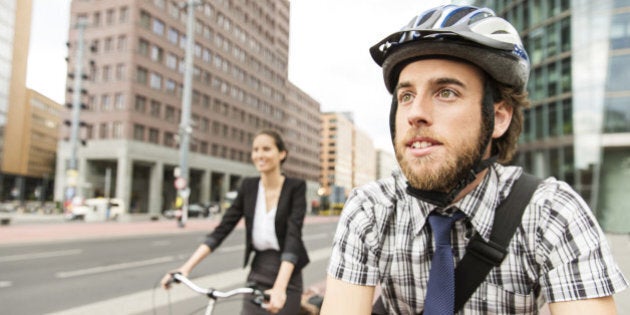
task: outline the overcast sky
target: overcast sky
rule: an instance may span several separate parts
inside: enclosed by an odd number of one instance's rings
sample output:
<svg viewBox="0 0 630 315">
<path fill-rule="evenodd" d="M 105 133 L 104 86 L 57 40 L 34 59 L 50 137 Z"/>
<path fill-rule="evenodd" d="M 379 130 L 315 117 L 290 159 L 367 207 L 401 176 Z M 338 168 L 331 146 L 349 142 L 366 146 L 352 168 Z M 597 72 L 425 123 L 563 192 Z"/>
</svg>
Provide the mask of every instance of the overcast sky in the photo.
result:
<svg viewBox="0 0 630 315">
<path fill-rule="evenodd" d="M 353 113 L 355 124 L 372 138 L 376 147 L 392 152 L 388 129 L 388 113 L 390 98 L 383 84 L 380 69 L 372 60 L 368 51 L 369 47 L 404 25 L 414 16 L 431 7 L 450 2 L 443 0 L 291 0 L 289 80 L 319 102 L 323 111 L 348 111 Z M 27 78 L 27 86 L 34 89 L 60 103 L 64 102 L 66 70 L 65 58 L 67 54 L 66 42 L 68 30 L 69 0 L 33 0 L 32 26 Z"/>
</svg>

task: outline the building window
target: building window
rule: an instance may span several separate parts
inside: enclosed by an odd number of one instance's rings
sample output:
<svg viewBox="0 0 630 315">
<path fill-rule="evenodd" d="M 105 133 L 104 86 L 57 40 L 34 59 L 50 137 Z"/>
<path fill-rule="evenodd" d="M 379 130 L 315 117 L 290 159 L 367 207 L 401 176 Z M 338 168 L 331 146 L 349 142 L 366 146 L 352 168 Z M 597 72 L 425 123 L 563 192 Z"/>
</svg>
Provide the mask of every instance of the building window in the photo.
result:
<svg viewBox="0 0 630 315">
<path fill-rule="evenodd" d="M 154 128 L 150 128 L 149 131 L 149 138 L 148 140 L 150 143 L 159 144 L 159 132 L 158 130 Z"/>
<path fill-rule="evenodd" d="M 104 41 L 104 49 L 103 47 L 104 52 L 109 52 L 113 50 L 113 38 L 111 37 L 106 37 Z"/>
<path fill-rule="evenodd" d="M 103 66 L 102 71 L 102 81 L 105 82 L 109 81 L 110 79 L 110 66 L 106 65 L 107 66 Z"/>
<path fill-rule="evenodd" d="M 571 99 L 570 99 L 563 100 L 562 105 L 563 129 L 563 134 L 566 135 L 571 135 L 573 132 L 573 126 L 572 128 L 573 122 L 572 103 Z"/>
<path fill-rule="evenodd" d="M 95 12 L 93 15 L 93 26 L 98 27 L 100 24 L 100 16 L 101 18 L 100 12 Z"/>
<path fill-rule="evenodd" d="M 142 67 L 138 67 L 137 70 L 137 83 L 143 84 L 146 85 L 147 83 L 148 71 L 147 69 Z"/>
<path fill-rule="evenodd" d="M 176 2 L 169 1 L 168 4 L 168 12 L 171 17 L 177 20 L 179 17 L 180 8 L 178 6 Z"/>
<path fill-rule="evenodd" d="M 150 45 L 148 41 L 144 39 L 140 38 L 138 44 L 138 52 L 140 55 L 147 56 L 149 55 L 149 47 Z"/>
<path fill-rule="evenodd" d="M 107 139 L 109 136 L 108 123 L 101 123 L 99 127 L 99 138 L 102 139 Z"/>
<path fill-rule="evenodd" d="M 163 58 L 163 50 L 161 47 L 154 45 L 152 46 L 151 47 L 151 54 L 150 56 L 151 60 L 158 62 L 162 62 Z"/>
<path fill-rule="evenodd" d="M 160 35 L 160 36 L 164 34 L 164 28 L 165 28 L 164 24 L 161 20 L 157 19 L 153 19 L 152 31 L 156 34 Z"/>
<path fill-rule="evenodd" d="M 112 25 L 114 22 L 115 17 L 113 16 L 115 15 L 114 12 L 115 12 L 114 9 L 108 9 L 106 12 L 106 21 L 107 25 Z"/>
<path fill-rule="evenodd" d="M 117 110 L 123 110 L 125 109 L 124 94 L 120 93 L 116 93 L 115 96 L 115 103 L 114 105 Z"/>
<path fill-rule="evenodd" d="M 122 36 L 118 36 L 117 45 L 117 50 L 120 52 L 125 51 L 127 47 L 127 37 L 124 35 L 120 35 Z"/>
<path fill-rule="evenodd" d="M 112 107 L 111 105 L 110 96 L 107 94 L 103 94 L 101 97 L 101 111 L 111 111 Z"/>
<path fill-rule="evenodd" d="M 165 132 L 164 135 L 164 145 L 168 147 L 173 147 L 175 144 L 175 137 L 174 133 L 169 132 Z"/>
<path fill-rule="evenodd" d="M 621 97 L 617 98 L 608 98 L 605 105 L 604 132 L 609 133 L 613 133 L 630 132 L 630 97 Z"/>
<path fill-rule="evenodd" d="M 144 139 L 145 127 L 141 125 L 135 124 L 134 123 L 134 127 L 133 138 L 134 140 L 143 141 L 144 141 Z"/>
<path fill-rule="evenodd" d="M 123 63 L 116 65 L 116 79 L 120 81 L 124 80 L 125 78 L 125 64 L 121 64 Z"/>
<path fill-rule="evenodd" d="M 630 88 L 627 83 L 630 82 L 630 55 L 625 55 L 615 55 L 610 58 L 609 77 L 607 87 L 607 91 L 626 91 L 630 90 Z"/>
<path fill-rule="evenodd" d="M 114 122 L 112 128 L 112 138 L 117 139 L 119 139 L 123 137 L 123 124 L 120 122 Z"/>
<path fill-rule="evenodd" d="M 171 29 L 170 27 L 167 34 L 167 38 L 172 44 L 177 45 L 179 37 L 179 32 L 175 29 L 171 27 Z"/>
<path fill-rule="evenodd" d="M 625 14 L 614 15 L 610 31 L 611 41 L 610 41 L 612 49 L 630 48 L 630 12 Z"/>
<path fill-rule="evenodd" d="M 150 28 L 151 22 L 151 15 L 148 13 L 144 11 L 142 11 L 140 15 L 140 25 L 145 28 L 148 29 Z"/>
<path fill-rule="evenodd" d="M 119 10 L 119 23 L 126 23 L 128 19 L 128 11 L 129 11 L 127 7 L 125 6 L 126 7 L 121 7 Z"/>
<path fill-rule="evenodd" d="M 151 116 L 159 118 L 161 115 L 161 103 L 155 100 L 151 100 L 150 111 Z"/>
<path fill-rule="evenodd" d="M 165 87 L 166 93 L 171 94 L 175 94 L 176 92 L 176 85 L 177 85 L 175 81 L 171 79 L 167 79 L 165 85 Z"/>
<path fill-rule="evenodd" d="M 176 117 L 175 108 L 172 106 L 168 106 L 166 107 L 165 116 L 165 120 L 169 122 L 175 122 L 177 121 Z"/>
<path fill-rule="evenodd" d="M 156 90 L 161 90 L 162 84 L 162 79 L 161 75 L 152 72 L 150 75 L 150 87 Z"/>
<path fill-rule="evenodd" d="M 136 112 L 143 113 L 146 111 L 146 98 L 142 96 L 138 95 L 137 95 L 135 99 L 134 109 Z"/>
<path fill-rule="evenodd" d="M 176 70 L 177 68 L 177 63 L 178 59 L 177 55 L 170 53 L 168 53 L 166 57 L 166 65 L 169 69 Z"/>
</svg>

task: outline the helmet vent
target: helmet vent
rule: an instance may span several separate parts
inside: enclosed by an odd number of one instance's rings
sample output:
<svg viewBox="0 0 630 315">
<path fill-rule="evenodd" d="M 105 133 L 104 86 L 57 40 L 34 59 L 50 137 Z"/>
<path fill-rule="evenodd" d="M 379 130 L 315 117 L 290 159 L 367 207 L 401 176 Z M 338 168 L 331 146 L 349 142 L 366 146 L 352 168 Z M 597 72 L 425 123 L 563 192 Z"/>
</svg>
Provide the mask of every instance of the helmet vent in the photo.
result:
<svg viewBox="0 0 630 315">
<path fill-rule="evenodd" d="M 419 26 L 426 22 L 430 17 L 434 15 L 437 10 L 436 11 L 435 9 L 425 13 L 420 20 L 420 21 L 417 22 L 415 26 Z"/>
<path fill-rule="evenodd" d="M 450 15 L 443 21 L 442 26 L 443 27 L 447 27 L 451 26 L 455 24 L 468 14 L 477 10 L 477 8 L 471 7 L 464 7 L 450 13 Z"/>
</svg>

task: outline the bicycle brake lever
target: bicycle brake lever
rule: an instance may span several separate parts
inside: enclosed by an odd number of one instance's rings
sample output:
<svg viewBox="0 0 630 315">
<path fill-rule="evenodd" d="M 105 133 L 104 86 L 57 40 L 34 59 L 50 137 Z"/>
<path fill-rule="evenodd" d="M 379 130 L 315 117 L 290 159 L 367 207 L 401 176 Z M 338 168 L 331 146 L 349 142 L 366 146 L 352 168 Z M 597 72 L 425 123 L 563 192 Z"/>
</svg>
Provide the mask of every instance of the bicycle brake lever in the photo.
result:
<svg viewBox="0 0 630 315">
<path fill-rule="evenodd" d="M 179 283 L 181 282 L 177 279 L 176 279 L 175 275 L 179 274 L 180 276 L 181 274 L 181 272 L 174 272 L 170 273 L 171 278 L 167 281 L 166 285 L 168 286 L 173 283 Z"/>
<path fill-rule="evenodd" d="M 261 306 L 266 303 L 270 302 L 270 295 L 265 293 L 259 289 L 253 288 L 254 290 L 253 294 L 254 296 L 251 301 L 253 303 L 259 306 Z"/>
</svg>

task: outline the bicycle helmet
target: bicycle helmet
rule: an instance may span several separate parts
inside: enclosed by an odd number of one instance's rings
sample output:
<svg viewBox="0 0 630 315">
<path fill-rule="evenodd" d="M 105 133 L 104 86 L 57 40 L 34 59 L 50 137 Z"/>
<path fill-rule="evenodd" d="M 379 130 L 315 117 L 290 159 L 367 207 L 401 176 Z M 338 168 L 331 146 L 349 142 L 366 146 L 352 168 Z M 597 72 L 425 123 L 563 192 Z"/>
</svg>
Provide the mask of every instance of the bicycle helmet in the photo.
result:
<svg viewBox="0 0 630 315">
<path fill-rule="evenodd" d="M 394 94 L 400 72 L 404 66 L 415 60 L 432 57 L 451 58 L 467 61 L 485 71 L 493 80 L 521 91 L 525 90 L 529 76 L 530 66 L 529 59 L 518 33 L 510 23 L 499 17 L 490 9 L 470 6 L 444 5 L 427 11 L 415 17 L 399 31 L 388 36 L 370 48 L 370 53 L 375 62 L 382 67 L 385 84 L 389 92 Z M 498 101 L 495 89 L 487 79 L 484 85 L 484 93 L 482 103 L 482 117 L 485 125 L 482 129 L 483 145 L 476 161 L 470 170 L 466 170 L 449 191 L 434 191 L 420 190 L 408 184 L 407 192 L 413 196 L 439 206 L 445 207 L 469 184 L 475 180 L 477 175 L 497 160 L 497 155 L 483 160 L 484 149 L 490 144 L 492 131 L 494 127 L 494 103 Z M 397 107 L 396 95 L 393 94 L 389 120 L 392 143 L 395 138 L 395 118 Z"/>
<path fill-rule="evenodd" d="M 448 56 L 465 60 L 474 64 L 485 71 L 498 82 L 520 89 L 525 89 L 528 80 L 530 69 L 530 62 L 517 31 L 509 22 L 499 17 L 489 8 L 479 8 L 471 6 L 444 5 L 427 11 L 415 17 L 399 31 L 388 36 L 370 48 L 370 53 L 375 62 L 382 67 L 386 87 L 390 93 L 394 92 L 401 66 L 410 60 L 416 59 L 425 56 Z"/>
</svg>

